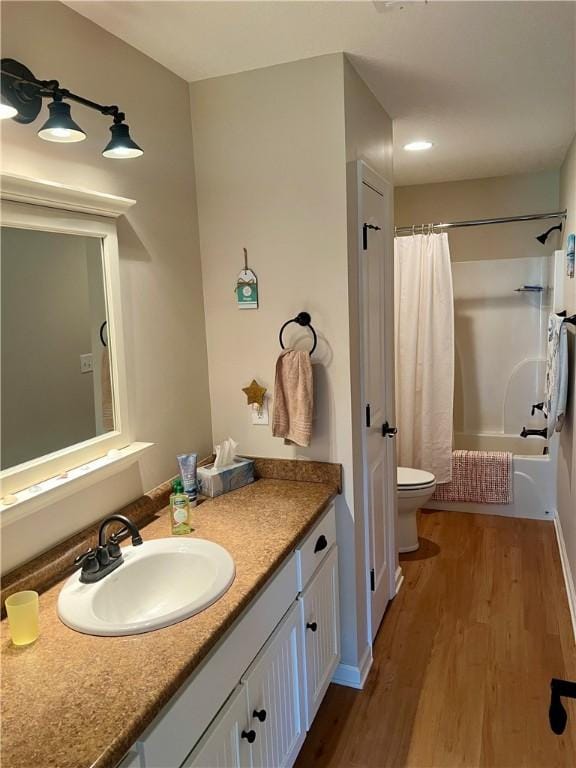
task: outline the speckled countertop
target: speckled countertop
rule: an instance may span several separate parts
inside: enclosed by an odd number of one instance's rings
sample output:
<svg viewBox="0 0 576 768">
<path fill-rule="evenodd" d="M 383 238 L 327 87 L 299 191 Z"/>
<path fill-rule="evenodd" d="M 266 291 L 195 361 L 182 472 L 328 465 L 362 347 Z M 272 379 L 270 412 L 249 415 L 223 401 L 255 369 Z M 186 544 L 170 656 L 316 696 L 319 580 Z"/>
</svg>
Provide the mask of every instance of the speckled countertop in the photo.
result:
<svg viewBox="0 0 576 768">
<path fill-rule="evenodd" d="M 2 768 L 113 768 L 118 762 L 283 561 L 313 525 L 336 494 L 339 488 L 331 482 L 308 482 L 265 478 L 234 492 L 200 504 L 194 511 L 195 536 L 215 541 L 228 549 L 236 562 L 236 577 L 229 591 L 212 606 L 186 621 L 147 634 L 125 637 L 96 637 L 73 632 L 59 621 L 55 607 L 62 582 L 56 583 L 40 596 L 41 637 L 34 645 L 19 649 L 11 645 L 5 620 L 2 624 L 2 746 L 0 755 Z M 170 536 L 169 518 L 165 509 L 141 529 L 144 540 Z"/>
</svg>

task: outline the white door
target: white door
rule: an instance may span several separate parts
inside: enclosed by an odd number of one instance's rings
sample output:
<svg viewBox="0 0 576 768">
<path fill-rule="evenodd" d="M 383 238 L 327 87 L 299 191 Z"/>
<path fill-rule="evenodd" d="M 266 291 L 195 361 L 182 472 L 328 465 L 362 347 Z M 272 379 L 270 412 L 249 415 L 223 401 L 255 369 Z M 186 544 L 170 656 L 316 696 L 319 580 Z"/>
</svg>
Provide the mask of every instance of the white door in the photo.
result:
<svg viewBox="0 0 576 768">
<path fill-rule="evenodd" d="M 306 736 L 303 675 L 303 653 L 299 605 L 295 604 L 251 666 L 244 679 L 248 693 L 250 728 L 257 734 L 252 744 L 252 768 L 286 768 L 293 764 Z"/>
<path fill-rule="evenodd" d="M 245 686 L 240 684 L 217 716 L 198 745 L 184 763 L 182 768 L 249 768 L 252 763 L 250 744 L 254 742 L 256 734 L 249 724 L 247 694 Z"/>
<path fill-rule="evenodd" d="M 392 214 L 392 187 L 363 164 L 359 163 L 360 263 L 360 305 L 362 328 L 362 385 L 365 410 L 365 433 L 363 458 L 370 596 L 371 635 L 373 640 L 381 623 L 387 604 L 393 593 L 395 564 L 396 472 L 394 429 L 394 343 L 393 322 L 394 316 Z"/>
</svg>

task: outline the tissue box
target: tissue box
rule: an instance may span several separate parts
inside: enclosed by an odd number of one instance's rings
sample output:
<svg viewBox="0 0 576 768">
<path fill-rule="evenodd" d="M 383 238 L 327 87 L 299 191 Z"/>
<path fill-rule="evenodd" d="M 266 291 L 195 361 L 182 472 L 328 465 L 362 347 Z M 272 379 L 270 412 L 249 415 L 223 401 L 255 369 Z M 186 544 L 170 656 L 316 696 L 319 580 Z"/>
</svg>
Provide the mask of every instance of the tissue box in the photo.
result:
<svg viewBox="0 0 576 768">
<path fill-rule="evenodd" d="M 234 490 L 251 483 L 254 481 L 254 461 L 240 457 L 234 460 L 234 464 L 219 469 L 215 469 L 213 463 L 198 467 L 197 472 L 197 479 L 200 493 L 205 496 L 210 497 L 215 497 Z"/>
</svg>

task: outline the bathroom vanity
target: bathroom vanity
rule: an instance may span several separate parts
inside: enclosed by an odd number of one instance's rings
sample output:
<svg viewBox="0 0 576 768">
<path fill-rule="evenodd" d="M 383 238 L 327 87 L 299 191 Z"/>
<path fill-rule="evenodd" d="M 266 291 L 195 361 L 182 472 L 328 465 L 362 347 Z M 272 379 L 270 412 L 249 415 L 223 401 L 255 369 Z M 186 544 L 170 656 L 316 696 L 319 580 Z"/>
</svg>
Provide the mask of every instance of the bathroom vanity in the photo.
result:
<svg viewBox="0 0 576 768">
<path fill-rule="evenodd" d="M 236 576 L 228 591 L 212 606 L 184 621 L 146 634 L 103 638 L 72 631 L 58 619 L 56 607 L 65 572 L 46 590 L 40 587 L 40 639 L 26 649 L 14 649 L 2 621 L 3 736 L 1 757 L 4 768 L 40 765 L 62 768 L 172 768 L 210 766 L 290 766 L 294 761 L 339 661 L 338 557 L 334 503 L 340 482 L 340 466 L 308 462 L 260 463 L 258 481 L 230 494 L 203 502 L 194 512 L 195 537 L 211 540 L 226 548 L 235 560 Z M 139 528 L 144 542 L 169 536 L 170 517 L 165 509 Z M 27 712 L 28 731 L 42 736 L 31 739 L 22 735 L 21 714 Z M 34 573 L 23 573 L 28 588 L 34 588 Z M 65 550 L 66 564 L 75 553 Z M 74 546 L 86 548 L 86 540 Z"/>
<path fill-rule="evenodd" d="M 168 704 L 121 763 L 121 768 L 165 768 L 179 766 L 190 768 L 252 766 L 282 768 L 293 764 L 339 661 L 339 626 L 337 553 L 334 509 L 332 505 L 302 543 L 289 557 L 194 676 Z"/>
</svg>

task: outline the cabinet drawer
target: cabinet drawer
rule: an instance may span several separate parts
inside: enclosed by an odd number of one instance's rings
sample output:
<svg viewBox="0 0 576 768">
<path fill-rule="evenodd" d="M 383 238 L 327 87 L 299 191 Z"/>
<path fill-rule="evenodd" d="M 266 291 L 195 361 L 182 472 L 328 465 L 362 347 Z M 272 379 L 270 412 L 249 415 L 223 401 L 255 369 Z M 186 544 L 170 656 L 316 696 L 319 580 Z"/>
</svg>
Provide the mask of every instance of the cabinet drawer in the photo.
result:
<svg viewBox="0 0 576 768">
<path fill-rule="evenodd" d="M 303 590 L 314 573 L 336 542 L 336 525 L 334 504 L 332 505 L 296 551 L 298 572 L 298 585 L 299 591 Z"/>
<path fill-rule="evenodd" d="M 304 592 L 298 599 L 301 608 L 306 686 L 307 729 L 310 727 L 340 659 L 339 595 L 338 584 L 338 547 L 333 546 Z"/>
</svg>

